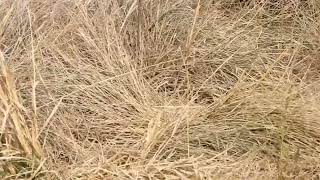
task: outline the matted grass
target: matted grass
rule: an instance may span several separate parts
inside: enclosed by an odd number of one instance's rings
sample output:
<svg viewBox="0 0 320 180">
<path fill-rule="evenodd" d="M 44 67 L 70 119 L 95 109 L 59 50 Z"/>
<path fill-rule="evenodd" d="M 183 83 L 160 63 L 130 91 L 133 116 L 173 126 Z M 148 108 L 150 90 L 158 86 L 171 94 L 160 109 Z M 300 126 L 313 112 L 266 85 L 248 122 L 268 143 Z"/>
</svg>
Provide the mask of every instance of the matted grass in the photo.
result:
<svg viewBox="0 0 320 180">
<path fill-rule="evenodd" d="M 280 179 L 320 179 L 320 173 L 320 64 L 320 3 L 316 0 L 285 0 L 281 1 L 267 0 L 179 0 L 55 0 L 1 0 L 0 5 L 0 139 L 0 178 L 5 179 Z"/>
</svg>

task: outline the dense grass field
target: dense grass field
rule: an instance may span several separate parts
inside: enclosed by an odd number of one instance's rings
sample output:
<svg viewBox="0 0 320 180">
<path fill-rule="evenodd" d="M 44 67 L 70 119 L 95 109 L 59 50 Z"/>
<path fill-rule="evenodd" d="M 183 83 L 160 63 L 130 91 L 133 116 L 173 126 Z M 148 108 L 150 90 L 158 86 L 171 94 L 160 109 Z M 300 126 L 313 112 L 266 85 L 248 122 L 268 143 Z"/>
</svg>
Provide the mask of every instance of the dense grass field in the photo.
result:
<svg viewBox="0 0 320 180">
<path fill-rule="evenodd" d="M 18 0 L 0 0 L 0 179 L 181 179 L 280 179 L 320 179 L 320 0 L 314 0 Z"/>
</svg>

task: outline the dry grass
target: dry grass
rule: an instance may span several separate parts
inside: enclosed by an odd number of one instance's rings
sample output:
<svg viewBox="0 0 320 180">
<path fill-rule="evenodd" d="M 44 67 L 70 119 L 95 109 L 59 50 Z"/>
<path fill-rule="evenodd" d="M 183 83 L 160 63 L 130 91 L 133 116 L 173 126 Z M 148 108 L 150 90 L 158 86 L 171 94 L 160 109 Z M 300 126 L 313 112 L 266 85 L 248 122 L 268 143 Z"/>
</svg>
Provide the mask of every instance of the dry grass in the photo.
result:
<svg viewBox="0 0 320 180">
<path fill-rule="evenodd" d="M 0 138 L 0 179 L 280 179 L 320 179 L 320 67 L 320 4 L 318 0 L 178 0 L 55 0 L 0 0 Z"/>
</svg>

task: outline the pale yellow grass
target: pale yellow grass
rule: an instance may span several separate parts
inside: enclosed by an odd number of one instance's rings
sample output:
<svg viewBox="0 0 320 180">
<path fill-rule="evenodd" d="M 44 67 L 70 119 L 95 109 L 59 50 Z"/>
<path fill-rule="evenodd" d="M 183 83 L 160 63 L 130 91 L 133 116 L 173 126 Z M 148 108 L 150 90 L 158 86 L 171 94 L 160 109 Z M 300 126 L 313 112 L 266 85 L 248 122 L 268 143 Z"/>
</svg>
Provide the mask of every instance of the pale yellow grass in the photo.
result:
<svg viewBox="0 0 320 180">
<path fill-rule="evenodd" d="M 169 0 L 28 0 L 0 0 L 0 175 L 0 179 L 280 179 L 320 179 L 320 173 L 320 19 L 320 3 L 316 0 L 305 1 L 301 0 L 203 0 L 199 1 Z"/>
</svg>

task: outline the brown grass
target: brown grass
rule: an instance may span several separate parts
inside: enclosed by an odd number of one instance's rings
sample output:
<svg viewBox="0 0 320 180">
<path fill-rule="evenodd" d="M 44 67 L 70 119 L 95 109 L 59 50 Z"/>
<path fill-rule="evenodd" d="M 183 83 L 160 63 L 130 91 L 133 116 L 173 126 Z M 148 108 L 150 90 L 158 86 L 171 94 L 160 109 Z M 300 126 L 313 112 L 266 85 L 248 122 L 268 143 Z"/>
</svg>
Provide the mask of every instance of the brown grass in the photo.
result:
<svg viewBox="0 0 320 180">
<path fill-rule="evenodd" d="M 320 3 L 316 0 L 285 0 L 281 1 L 267 0 L 119 0 L 29 0 L 1 0 L 0 8 L 0 179 L 7 179 L 280 179 L 320 179 L 320 173 L 320 72 Z"/>
</svg>

